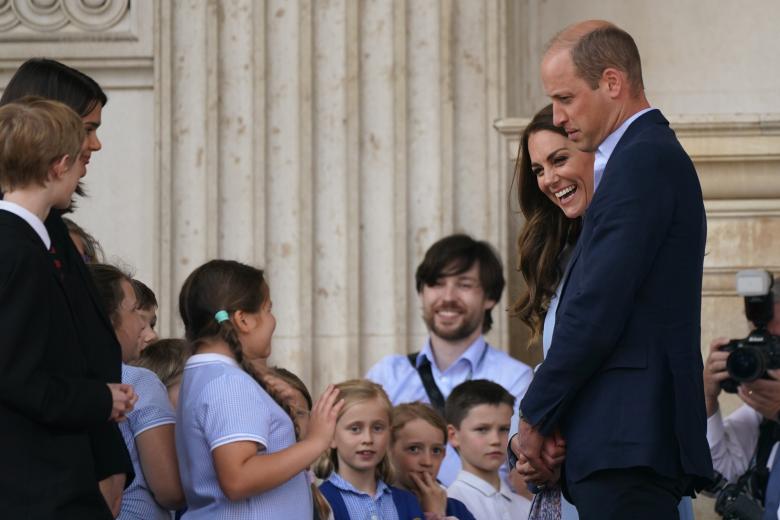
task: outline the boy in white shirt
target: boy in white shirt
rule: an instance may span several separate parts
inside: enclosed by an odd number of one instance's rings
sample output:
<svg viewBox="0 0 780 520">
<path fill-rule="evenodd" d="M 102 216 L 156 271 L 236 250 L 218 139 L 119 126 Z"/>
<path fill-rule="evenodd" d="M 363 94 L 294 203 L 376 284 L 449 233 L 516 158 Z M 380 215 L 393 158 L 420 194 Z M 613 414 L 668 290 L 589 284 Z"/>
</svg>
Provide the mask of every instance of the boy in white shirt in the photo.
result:
<svg viewBox="0 0 780 520">
<path fill-rule="evenodd" d="M 449 441 L 459 454 L 462 462 L 462 468 L 455 481 L 448 489 L 448 496 L 462 501 L 478 520 L 509 520 L 528 517 L 530 506 L 529 500 L 511 491 L 507 484 L 499 475 L 499 469 L 506 460 L 506 448 L 515 398 L 499 384 L 486 380 L 471 380 L 458 385 L 448 397 L 445 406 L 445 415 L 448 425 Z"/>
</svg>

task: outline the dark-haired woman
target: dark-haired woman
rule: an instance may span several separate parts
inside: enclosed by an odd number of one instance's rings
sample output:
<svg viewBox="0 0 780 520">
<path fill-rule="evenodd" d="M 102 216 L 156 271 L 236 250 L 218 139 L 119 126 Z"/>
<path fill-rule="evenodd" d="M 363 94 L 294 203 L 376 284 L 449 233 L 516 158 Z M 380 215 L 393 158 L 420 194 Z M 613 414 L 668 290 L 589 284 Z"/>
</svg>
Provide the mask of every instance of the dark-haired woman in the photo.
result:
<svg viewBox="0 0 780 520">
<path fill-rule="evenodd" d="M 519 267 L 528 286 L 510 310 L 531 328 L 531 342 L 537 342 L 541 337 L 544 355 L 549 350 L 555 325 L 555 316 L 561 289 L 565 281 L 568 258 L 579 236 L 582 217 L 591 201 L 597 184 L 594 178 L 594 154 L 581 151 L 568 138 L 564 129 L 553 124 L 552 105 L 548 105 L 537 113 L 522 134 L 516 170 L 520 207 L 526 223 L 518 238 Z M 560 492 L 553 486 L 536 498 L 529 519 L 546 520 L 551 519 L 576 520 L 578 516 L 575 508 L 564 499 L 554 495 Z M 681 520 L 694 519 L 690 497 L 683 497 L 679 507 Z"/>
<path fill-rule="evenodd" d="M 60 265 L 68 296 L 76 313 L 75 320 L 83 351 L 87 376 L 107 383 L 119 383 L 121 379 L 121 351 L 110 322 L 101 306 L 99 297 L 81 256 L 71 240 L 60 211 L 52 211 L 44 223 L 52 241 L 52 251 Z M 15 73 L 4 90 L 0 102 L 3 105 L 26 96 L 37 96 L 57 100 L 66 104 L 81 116 L 87 135 L 83 143 L 80 160 L 87 166 L 93 153 L 99 151 L 102 145 L 97 136 L 97 130 L 101 123 L 102 111 L 107 102 L 107 96 L 93 79 L 77 70 L 51 59 L 35 58 L 24 62 Z M 90 440 L 96 477 L 103 495 L 115 516 L 118 514 L 122 490 L 134 477 L 131 461 L 117 424 L 107 421 L 103 426 L 90 431 Z M 77 193 L 84 194 L 80 188 Z"/>
</svg>

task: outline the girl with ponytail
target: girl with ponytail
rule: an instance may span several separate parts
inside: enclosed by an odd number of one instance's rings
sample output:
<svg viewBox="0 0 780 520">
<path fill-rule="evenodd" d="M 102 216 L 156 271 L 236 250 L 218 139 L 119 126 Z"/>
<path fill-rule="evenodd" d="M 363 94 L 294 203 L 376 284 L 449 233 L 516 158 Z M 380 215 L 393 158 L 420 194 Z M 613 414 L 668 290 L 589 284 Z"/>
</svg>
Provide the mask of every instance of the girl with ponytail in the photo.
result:
<svg viewBox="0 0 780 520">
<path fill-rule="evenodd" d="M 186 362 L 178 404 L 176 440 L 188 509 L 183 518 L 189 520 L 220 518 L 247 519 L 312 518 L 312 497 L 305 471 L 331 444 L 337 416 L 344 403 L 337 401 L 338 391 L 331 385 L 313 406 L 306 436 L 296 443 L 295 428 L 289 415 L 264 388 L 252 366 L 252 360 L 269 357 L 275 320 L 271 310 L 270 292 L 262 271 L 235 261 L 213 260 L 196 269 L 186 280 L 180 293 L 179 308 L 193 355 Z"/>
</svg>

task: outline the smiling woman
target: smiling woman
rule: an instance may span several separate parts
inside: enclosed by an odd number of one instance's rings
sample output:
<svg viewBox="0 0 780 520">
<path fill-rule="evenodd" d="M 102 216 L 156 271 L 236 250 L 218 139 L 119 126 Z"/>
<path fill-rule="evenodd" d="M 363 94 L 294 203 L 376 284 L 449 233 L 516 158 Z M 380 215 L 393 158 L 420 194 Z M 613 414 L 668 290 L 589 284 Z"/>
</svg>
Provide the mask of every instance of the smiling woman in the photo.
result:
<svg viewBox="0 0 780 520">
<path fill-rule="evenodd" d="M 528 137 L 528 148 L 531 160 L 531 169 L 536 178 L 539 190 L 563 211 L 567 218 L 574 219 L 583 215 L 593 195 L 593 154 L 581 152 L 575 148 L 574 143 L 558 132 L 547 130 L 539 130 Z"/>
<path fill-rule="evenodd" d="M 515 171 L 520 207 L 526 221 L 517 243 L 520 270 L 528 286 L 509 310 L 531 328 L 530 344 L 536 343 L 541 337 L 543 323 L 551 300 L 562 278 L 563 268 L 560 255 L 576 243 L 581 225 L 581 219 L 593 195 L 593 154 L 578 150 L 568 138 L 565 130 L 554 125 L 552 105 L 548 105 L 537 113 L 522 134 L 518 159 Z"/>
</svg>

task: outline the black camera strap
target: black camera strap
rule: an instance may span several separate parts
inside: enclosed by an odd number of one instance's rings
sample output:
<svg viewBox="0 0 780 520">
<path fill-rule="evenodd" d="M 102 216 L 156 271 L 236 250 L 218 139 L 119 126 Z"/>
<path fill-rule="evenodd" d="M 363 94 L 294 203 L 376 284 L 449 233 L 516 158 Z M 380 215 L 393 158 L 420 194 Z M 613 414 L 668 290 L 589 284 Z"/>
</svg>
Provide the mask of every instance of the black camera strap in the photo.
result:
<svg viewBox="0 0 780 520">
<path fill-rule="evenodd" d="M 431 364 L 427 356 L 423 358 L 418 366 L 416 361 L 421 352 L 416 352 L 408 355 L 407 357 L 410 363 L 417 371 L 430 402 L 434 409 L 444 418 L 444 414 L 445 400 L 433 377 Z"/>
<path fill-rule="evenodd" d="M 773 446 L 780 440 L 780 424 L 774 421 L 763 420 L 759 427 L 759 434 L 756 451 L 752 487 L 755 498 L 759 499 L 763 505 L 766 496 L 765 492 L 768 484 L 769 472 L 767 465 Z M 779 454 L 776 454 L 774 464 L 780 464 Z"/>
<path fill-rule="evenodd" d="M 418 373 L 431 405 L 444 418 L 445 400 L 443 394 L 436 384 L 433 376 L 431 363 L 426 355 L 417 366 L 417 360 L 421 352 L 415 352 L 407 355 L 407 359 L 412 366 Z M 490 348 L 489 344 L 485 343 L 482 351 L 473 369 L 475 370 L 481 366 Z M 470 372 L 465 380 L 471 380 L 474 372 Z"/>
<path fill-rule="evenodd" d="M 773 447 L 776 442 L 780 441 L 780 423 L 768 420 L 763 420 L 759 427 L 759 435 L 756 452 L 756 466 L 761 466 L 766 467 L 770 455 Z M 780 460 L 776 459 L 779 463 Z"/>
</svg>

